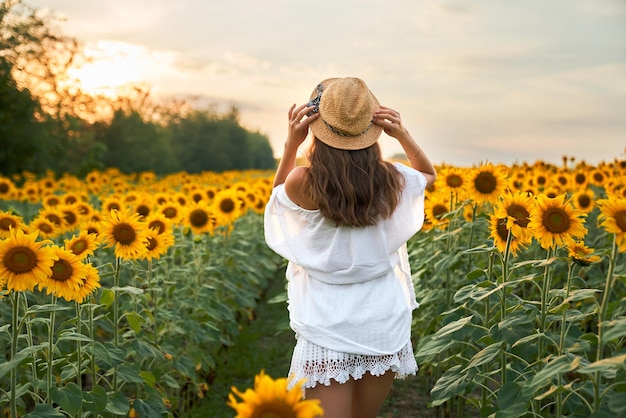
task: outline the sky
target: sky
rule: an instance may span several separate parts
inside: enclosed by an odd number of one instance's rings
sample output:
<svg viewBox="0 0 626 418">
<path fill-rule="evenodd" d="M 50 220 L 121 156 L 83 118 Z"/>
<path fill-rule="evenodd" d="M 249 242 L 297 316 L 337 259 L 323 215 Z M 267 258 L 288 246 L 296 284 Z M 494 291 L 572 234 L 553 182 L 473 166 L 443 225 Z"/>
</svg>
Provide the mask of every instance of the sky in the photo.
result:
<svg viewBox="0 0 626 418">
<path fill-rule="evenodd" d="M 287 130 L 288 107 L 306 102 L 317 83 L 325 78 L 353 76 L 362 78 L 381 103 L 400 112 L 404 124 L 435 164 L 470 166 L 485 162 L 511 164 L 541 160 L 560 164 L 564 155 L 595 164 L 626 158 L 626 0 L 617 0 L 295 0 L 23 0 L 26 5 L 53 13 L 63 19 L 58 25 L 62 33 L 82 41 L 95 62 L 80 72 L 85 88 L 104 89 L 125 82 L 146 84 L 154 97 L 193 97 L 195 101 L 224 110 L 233 105 L 239 109 L 242 126 L 267 135 L 276 155 L 280 157 Z M 383 134 L 379 142 L 386 157 L 402 151 L 396 140 Z"/>
</svg>

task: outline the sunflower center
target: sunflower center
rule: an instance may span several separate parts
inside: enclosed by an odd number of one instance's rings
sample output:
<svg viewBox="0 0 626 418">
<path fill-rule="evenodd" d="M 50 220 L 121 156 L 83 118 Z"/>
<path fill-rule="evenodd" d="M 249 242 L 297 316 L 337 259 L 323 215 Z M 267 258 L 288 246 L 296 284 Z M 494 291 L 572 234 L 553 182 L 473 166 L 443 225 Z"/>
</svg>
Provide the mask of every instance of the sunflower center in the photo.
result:
<svg viewBox="0 0 626 418">
<path fill-rule="evenodd" d="M 47 199 L 47 204 L 50 206 L 56 206 L 60 204 L 60 200 L 58 198 L 54 197 L 51 197 Z"/>
<path fill-rule="evenodd" d="M 453 188 L 457 188 L 461 187 L 463 183 L 463 179 L 457 174 L 451 174 L 446 177 L 446 183 L 449 187 Z"/>
<path fill-rule="evenodd" d="M 515 218 L 516 219 L 515 224 L 520 226 L 526 228 L 530 220 L 529 217 L 529 213 L 526 208 L 521 205 L 517 204 L 511 204 L 507 210 L 507 214 Z"/>
<path fill-rule="evenodd" d="M 507 219 L 505 218 L 501 219 L 498 219 L 497 226 L 496 230 L 498 235 L 503 241 L 507 241 L 509 231 L 506 227 Z"/>
<path fill-rule="evenodd" d="M 7 217 L 5 218 L 1 218 L 0 221 L 0 229 L 2 230 L 9 231 L 10 227 L 16 228 L 16 222 L 12 219 Z"/>
<path fill-rule="evenodd" d="M 162 212 L 165 217 L 169 219 L 170 219 L 174 218 L 178 216 L 178 211 L 173 207 L 168 207 L 164 209 L 163 208 Z"/>
<path fill-rule="evenodd" d="M 77 217 L 75 213 L 71 211 L 65 211 L 63 217 L 63 218 L 67 223 L 69 225 L 74 225 L 77 221 Z"/>
<path fill-rule="evenodd" d="M 7 194 L 9 190 L 9 185 L 7 183 L 1 182 L 0 183 L 0 194 Z"/>
<path fill-rule="evenodd" d="M 76 255 L 80 255 L 88 249 L 88 243 L 83 239 L 81 239 L 76 241 L 71 245 L 70 251 Z"/>
<path fill-rule="evenodd" d="M 229 198 L 228 199 L 224 199 L 220 202 L 219 207 L 221 212 L 227 214 L 231 213 L 235 210 L 236 206 L 233 200 Z"/>
<path fill-rule="evenodd" d="M 115 210 L 119 211 L 121 210 L 121 206 L 117 203 L 110 203 L 107 205 L 107 209 L 109 212 Z"/>
<path fill-rule="evenodd" d="M 474 181 L 475 188 L 479 193 L 486 194 L 490 194 L 496 189 L 497 181 L 493 174 L 486 172 L 480 172 L 476 177 Z"/>
<path fill-rule="evenodd" d="M 617 212 L 616 212 L 614 217 L 617 225 L 621 230 L 621 231 L 626 232 L 626 210 L 621 210 Z"/>
<path fill-rule="evenodd" d="M 275 400 L 271 402 L 262 404 L 255 409 L 250 416 L 252 418 L 296 418 L 297 414 L 293 407 L 287 403 L 281 402 Z"/>
<path fill-rule="evenodd" d="M 72 265 L 68 261 L 63 259 L 60 259 L 55 261 L 52 267 L 52 272 L 51 279 L 57 281 L 64 282 L 68 280 L 72 276 L 73 270 Z"/>
<path fill-rule="evenodd" d="M 551 233 L 556 234 L 567 232 L 570 226 L 570 219 L 567 213 L 563 210 L 559 208 L 550 208 L 544 212 L 542 219 L 542 223 L 547 232 Z"/>
<path fill-rule="evenodd" d="M 585 184 L 586 180 L 587 180 L 585 175 L 581 173 L 579 173 L 575 175 L 575 182 L 576 184 L 581 185 Z"/>
<path fill-rule="evenodd" d="M 205 226 L 208 222 L 209 221 L 209 217 L 205 210 L 197 209 L 191 212 L 189 216 L 189 220 L 192 225 L 196 227 L 201 227 Z"/>
<path fill-rule="evenodd" d="M 539 176 L 537 179 L 537 184 L 540 185 L 545 185 L 547 182 L 547 178 L 544 176 Z"/>
<path fill-rule="evenodd" d="M 581 194 L 583 195 L 579 195 L 577 199 L 577 202 L 580 208 L 585 209 L 589 207 L 590 207 L 592 201 L 588 194 Z"/>
<path fill-rule="evenodd" d="M 158 245 L 158 241 L 155 239 L 151 237 L 148 237 L 147 242 L 146 249 L 147 247 L 148 251 L 154 250 L 157 246 Z"/>
<path fill-rule="evenodd" d="M 148 223 L 149 230 L 150 229 L 156 229 L 158 234 L 162 234 L 165 230 L 166 228 L 162 221 L 156 220 L 154 220 Z"/>
<path fill-rule="evenodd" d="M 441 217 L 447 213 L 447 206 L 446 206 L 442 204 L 435 204 L 432 210 L 433 216 L 437 219 L 441 218 Z"/>
<path fill-rule="evenodd" d="M 138 205 L 136 211 L 136 212 L 142 216 L 147 216 L 150 212 L 150 208 L 146 205 Z"/>
<path fill-rule="evenodd" d="M 49 234 L 53 232 L 54 231 L 50 224 L 46 223 L 43 223 L 38 226 L 38 229 L 44 233 Z"/>
<path fill-rule="evenodd" d="M 115 241 L 123 245 L 128 245 L 132 244 L 135 240 L 137 235 L 135 229 L 130 224 L 126 223 L 120 223 L 115 225 L 113 229 L 113 237 Z"/>
<path fill-rule="evenodd" d="M 46 219 L 57 226 L 60 226 L 62 222 L 61 223 L 61 219 L 58 215 L 54 214 L 47 214 L 46 217 Z"/>
<path fill-rule="evenodd" d="M 5 267 L 14 274 L 20 274 L 30 272 L 37 264 L 37 257 L 35 252 L 30 248 L 22 246 L 17 246 L 9 249 L 4 255 L 3 260 Z"/>
</svg>

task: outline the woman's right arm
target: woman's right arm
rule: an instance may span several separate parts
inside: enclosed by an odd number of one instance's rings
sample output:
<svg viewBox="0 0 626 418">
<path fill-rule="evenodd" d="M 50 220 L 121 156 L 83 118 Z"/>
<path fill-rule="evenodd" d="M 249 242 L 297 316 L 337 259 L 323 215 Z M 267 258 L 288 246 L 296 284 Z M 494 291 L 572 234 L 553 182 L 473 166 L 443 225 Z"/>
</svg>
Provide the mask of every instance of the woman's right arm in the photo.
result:
<svg viewBox="0 0 626 418">
<path fill-rule="evenodd" d="M 305 117 L 310 108 L 305 105 L 302 105 L 296 108 L 295 103 L 290 109 L 288 113 L 289 121 L 289 127 L 287 139 L 285 143 L 282 157 L 274 177 L 273 187 L 283 184 L 291 171 L 295 168 L 296 164 L 297 150 L 307 137 L 309 129 L 308 125 L 320 115 L 318 113 Z"/>
<path fill-rule="evenodd" d="M 386 134 L 394 138 L 399 142 L 403 149 L 411 166 L 422 173 L 425 177 L 427 182 L 427 186 L 432 185 L 436 179 L 436 171 L 434 166 L 426 154 L 423 150 L 412 137 L 408 131 L 402 124 L 400 114 L 396 111 L 386 107 L 382 106 L 375 112 L 373 121 L 377 125 L 382 127 Z"/>
</svg>

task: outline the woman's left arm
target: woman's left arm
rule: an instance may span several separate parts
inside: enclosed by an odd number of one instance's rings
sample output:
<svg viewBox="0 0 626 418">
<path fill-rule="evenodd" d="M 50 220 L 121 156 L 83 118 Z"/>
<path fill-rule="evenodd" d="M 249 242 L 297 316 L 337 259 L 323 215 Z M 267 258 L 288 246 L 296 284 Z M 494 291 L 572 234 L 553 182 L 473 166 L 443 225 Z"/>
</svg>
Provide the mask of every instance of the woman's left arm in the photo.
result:
<svg viewBox="0 0 626 418">
<path fill-rule="evenodd" d="M 317 118 L 319 114 L 315 113 L 310 116 L 305 116 L 313 107 L 305 104 L 297 107 L 294 103 L 288 112 L 289 120 L 289 127 L 287 139 L 284 145 L 283 154 L 278 166 L 274 179 L 273 188 L 284 183 L 288 175 L 294 168 L 296 164 L 297 152 L 299 146 L 303 143 L 307 136 L 309 131 L 309 124 Z"/>
</svg>

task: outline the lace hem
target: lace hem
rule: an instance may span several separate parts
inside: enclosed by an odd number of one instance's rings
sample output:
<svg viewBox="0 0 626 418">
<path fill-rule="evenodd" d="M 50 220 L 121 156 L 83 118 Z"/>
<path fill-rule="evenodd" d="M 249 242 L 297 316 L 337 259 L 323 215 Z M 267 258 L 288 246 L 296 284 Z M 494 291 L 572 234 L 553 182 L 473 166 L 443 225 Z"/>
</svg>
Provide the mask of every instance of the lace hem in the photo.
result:
<svg viewBox="0 0 626 418">
<path fill-rule="evenodd" d="M 418 369 L 410 340 L 398 353 L 386 355 L 366 355 L 343 353 L 321 347 L 302 338 L 298 338 L 293 354 L 289 374 L 289 388 L 293 387 L 295 383 L 304 380 L 303 389 L 315 387 L 319 383 L 329 386 L 332 379 L 340 383 L 345 383 L 351 378 L 358 380 L 367 372 L 375 376 L 379 376 L 390 370 L 396 374 L 396 378 L 402 379 L 409 375 L 415 375 Z"/>
</svg>

